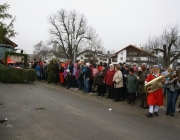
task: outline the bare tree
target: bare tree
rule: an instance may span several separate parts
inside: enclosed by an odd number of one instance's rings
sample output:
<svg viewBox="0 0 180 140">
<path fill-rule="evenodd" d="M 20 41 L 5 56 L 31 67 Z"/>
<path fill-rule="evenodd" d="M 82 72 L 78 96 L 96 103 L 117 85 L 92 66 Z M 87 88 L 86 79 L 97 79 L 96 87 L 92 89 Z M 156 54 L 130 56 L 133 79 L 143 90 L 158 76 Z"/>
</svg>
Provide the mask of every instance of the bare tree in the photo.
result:
<svg viewBox="0 0 180 140">
<path fill-rule="evenodd" d="M 49 16 L 49 22 L 51 25 L 50 33 L 53 37 L 53 41 L 56 42 L 63 51 L 67 57 L 67 58 L 72 59 L 73 59 L 74 54 L 74 50 L 75 48 L 77 52 L 78 51 L 85 45 L 87 40 L 91 40 L 92 36 L 95 33 L 91 32 L 94 31 L 89 29 L 91 28 L 87 26 L 87 22 L 84 16 L 82 15 L 81 15 L 75 11 L 71 11 L 67 12 L 68 11 L 61 9 L 63 10 L 58 11 L 58 13 L 51 16 Z M 73 48 L 73 38 L 75 38 L 76 42 L 76 46 L 75 44 Z"/>
<path fill-rule="evenodd" d="M 148 41 L 144 46 L 143 48 L 153 54 L 160 55 L 162 55 L 164 61 L 163 62 L 163 66 L 165 67 L 169 67 L 174 61 L 174 60 L 178 59 L 179 56 L 180 58 L 180 32 L 179 25 L 177 24 L 174 26 L 169 26 L 165 28 L 162 34 L 158 37 L 153 37 L 155 38 L 149 37 Z"/>
<path fill-rule="evenodd" d="M 34 51 L 33 52 L 34 58 L 40 59 L 39 58 L 39 54 L 42 50 L 43 51 L 43 55 L 45 55 L 49 52 L 47 51 L 50 51 L 50 48 L 46 46 L 43 42 L 44 41 L 40 41 L 40 42 L 33 46 L 34 47 Z"/>
</svg>

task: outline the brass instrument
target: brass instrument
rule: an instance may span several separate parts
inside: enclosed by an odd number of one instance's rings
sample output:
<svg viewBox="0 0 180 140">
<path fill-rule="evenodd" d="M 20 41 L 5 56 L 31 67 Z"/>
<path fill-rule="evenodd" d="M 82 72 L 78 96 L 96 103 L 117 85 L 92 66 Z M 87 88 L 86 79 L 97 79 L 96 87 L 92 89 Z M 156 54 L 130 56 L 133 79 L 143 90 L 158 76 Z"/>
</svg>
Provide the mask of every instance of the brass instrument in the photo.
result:
<svg viewBox="0 0 180 140">
<path fill-rule="evenodd" d="M 169 71 L 168 70 L 168 74 L 164 76 L 162 75 L 154 79 L 146 84 L 145 84 L 144 88 L 147 93 L 151 93 L 163 87 L 164 86 L 164 82 L 162 80 L 165 78 L 171 77 L 172 75 L 173 74 Z"/>
</svg>

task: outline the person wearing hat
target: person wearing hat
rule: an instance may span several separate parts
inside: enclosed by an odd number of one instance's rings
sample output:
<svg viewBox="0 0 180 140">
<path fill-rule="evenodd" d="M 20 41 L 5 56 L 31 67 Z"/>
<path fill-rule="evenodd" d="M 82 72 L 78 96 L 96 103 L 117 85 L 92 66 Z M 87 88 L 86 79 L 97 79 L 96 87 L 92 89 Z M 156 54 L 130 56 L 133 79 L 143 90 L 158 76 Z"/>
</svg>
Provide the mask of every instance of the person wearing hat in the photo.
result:
<svg viewBox="0 0 180 140">
<path fill-rule="evenodd" d="M 146 69 L 146 65 L 144 64 L 142 64 L 141 67 L 138 68 L 139 74 L 138 78 L 137 76 L 138 82 L 138 93 L 139 93 L 141 97 L 141 101 L 140 106 L 141 107 L 144 109 L 148 109 L 147 101 L 147 97 L 145 89 L 144 91 L 145 79 L 147 78 L 148 72 Z"/>
<path fill-rule="evenodd" d="M 162 88 L 159 89 L 154 91 L 150 93 L 148 93 L 147 99 L 147 103 L 149 106 L 149 110 L 148 114 L 145 115 L 148 117 L 153 117 L 153 112 L 155 116 L 159 116 L 158 109 L 159 111 L 159 106 L 163 106 L 163 92 Z M 159 75 L 160 77 L 159 69 L 158 65 L 154 65 L 152 69 L 152 74 L 149 74 L 146 80 L 145 79 L 145 84 L 146 84 L 152 80 L 158 77 Z"/>
</svg>

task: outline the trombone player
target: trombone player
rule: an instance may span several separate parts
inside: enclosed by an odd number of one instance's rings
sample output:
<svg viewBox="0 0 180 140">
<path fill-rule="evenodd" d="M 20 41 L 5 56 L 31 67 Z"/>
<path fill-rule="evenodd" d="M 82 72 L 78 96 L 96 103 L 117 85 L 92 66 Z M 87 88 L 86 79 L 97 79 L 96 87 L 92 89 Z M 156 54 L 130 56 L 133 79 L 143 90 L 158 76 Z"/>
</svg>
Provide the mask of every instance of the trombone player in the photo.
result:
<svg viewBox="0 0 180 140">
<path fill-rule="evenodd" d="M 148 117 L 153 117 L 153 113 L 155 116 L 159 116 L 158 109 L 159 111 L 159 106 L 163 106 L 163 92 L 162 88 L 160 88 L 150 93 L 148 93 L 147 99 L 147 103 L 149 106 L 149 112 L 145 115 Z M 159 72 L 159 67 L 158 65 L 154 65 L 152 68 L 152 74 L 149 74 L 145 81 L 145 85 L 146 84 L 152 80 L 160 76 L 161 74 Z"/>
</svg>

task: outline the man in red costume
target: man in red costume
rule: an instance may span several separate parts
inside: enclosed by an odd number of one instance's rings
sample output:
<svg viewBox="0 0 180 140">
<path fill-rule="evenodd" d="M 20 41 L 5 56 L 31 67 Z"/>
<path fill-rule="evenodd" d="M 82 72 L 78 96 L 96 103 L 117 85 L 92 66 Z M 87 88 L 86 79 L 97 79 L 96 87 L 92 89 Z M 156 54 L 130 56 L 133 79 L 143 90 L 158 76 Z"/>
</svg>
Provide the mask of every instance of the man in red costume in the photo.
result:
<svg viewBox="0 0 180 140">
<path fill-rule="evenodd" d="M 147 99 L 147 103 L 149 106 L 149 113 L 145 115 L 148 117 L 153 117 L 153 112 L 155 116 L 159 116 L 158 109 L 159 111 L 159 106 L 163 106 L 163 92 L 162 88 L 159 89 L 153 92 L 149 93 L 148 94 Z M 158 77 L 159 76 L 160 76 L 159 72 L 159 68 L 158 65 L 154 65 L 152 69 L 152 74 L 149 74 L 146 80 L 145 79 L 145 84 Z"/>
</svg>

